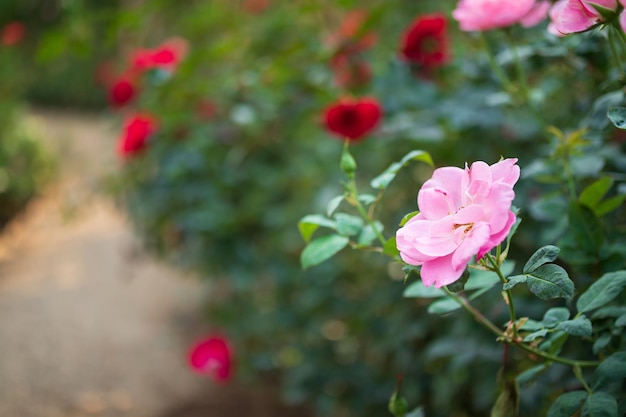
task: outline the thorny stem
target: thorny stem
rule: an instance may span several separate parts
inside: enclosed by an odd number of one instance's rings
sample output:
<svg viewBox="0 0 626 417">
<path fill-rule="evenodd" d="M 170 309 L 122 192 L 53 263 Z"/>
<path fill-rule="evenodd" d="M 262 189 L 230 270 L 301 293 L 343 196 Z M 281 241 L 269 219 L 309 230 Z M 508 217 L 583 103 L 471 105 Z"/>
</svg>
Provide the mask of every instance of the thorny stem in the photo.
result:
<svg viewBox="0 0 626 417">
<path fill-rule="evenodd" d="M 458 303 L 476 320 L 490 331 L 498 336 L 498 339 L 510 345 L 515 346 L 532 354 L 548 361 L 571 366 L 586 367 L 599 365 L 599 362 L 595 361 L 577 361 L 553 355 L 535 348 L 511 338 L 503 332 L 488 319 L 478 310 L 471 305 L 466 299 L 448 290 L 447 288 L 443 287 L 444 292 Z"/>
</svg>

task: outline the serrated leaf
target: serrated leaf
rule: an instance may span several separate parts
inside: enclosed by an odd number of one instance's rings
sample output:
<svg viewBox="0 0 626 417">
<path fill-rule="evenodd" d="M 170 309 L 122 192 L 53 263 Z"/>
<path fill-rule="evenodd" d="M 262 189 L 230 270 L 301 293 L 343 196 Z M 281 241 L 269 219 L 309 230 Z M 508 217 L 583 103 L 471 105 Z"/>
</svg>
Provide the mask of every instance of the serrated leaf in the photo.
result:
<svg viewBox="0 0 626 417">
<path fill-rule="evenodd" d="M 587 391 L 573 391 L 560 395 L 548 410 L 547 417 L 570 417 L 578 410 L 582 407 L 588 396 Z"/>
<path fill-rule="evenodd" d="M 529 290 L 538 297 L 545 300 L 556 298 L 569 298 L 573 296 L 574 292 L 574 285 L 567 273 L 562 267 L 554 264 L 547 264 L 541 266 L 531 273 L 510 277 L 504 287 L 505 289 L 510 288 L 519 283 L 525 282 L 528 286 Z"/>
<path fill-rule="evenodd" d="M 587 312 L 603 306 L 614 299 L 626 286 L 626 269 L 605 274 L 597 281 L 592 284 L 578 299 L 576 304 L 578 312 Z"/>
<path fill-rule="evenodd" d="M 401 168 L 411 161 L 419 161 L 424 162 L 431 166 L 434 166 L 431 156 L 427 152 L 419 150 L 414 150 L 405 155 L 400 161 L 393 163 L 381 174 L 373 179 L 370 184 L 372 188 L 383 190 L 386 189 L 393 180 Z"/>
<path fill-rule="evenodd" d="M 556 329 L 565 331 L 567 333 L 574 336 L 587 337 L 591 336 L 592 332 L 592 325 L 590 320 L 583 315 L 571 320 L 567 320 L 560 323 L 556 328 Z"/>
<path fill-rule="evenodd" d="M 626 107 L 612 107 L 608 109 L 607 114 L 608 118 L 610 119 L 614 126 L 620 129 L 626 129 Z"/>
<path fill-rule="evenodd" d="M 582 204 L 586 206 L 591 209 L 594 209 L 606 195 L 612 186 L 614 181 L 610 176 L 604 176 L 591 184 L 584 189 L 581 193 L 578 200 Z"/>
<path fill-rule="evenodd" d="M 587 417 L 618 417 L 618 407 L 616 399 L 606 392 L 599 391 L 597 392 L 593 392 L 586 400 L 582 413 Z"/>
<path fill-rule="evenodd" d="M 626 352 L 623 351 L 614 353 L 602 362 L 596 369 L 592 377 L 592 388 L 594 391 L 605 388 L 611 384 L 626 378 Z"/>
<path fill-rule="evenodd" d="M 308 242 L 311 238 L 313 234 L 320 226 L 330 228 L 336 231 L 336 223 L 332 220 L 326 217 L 316 214 L 308 215 L 301 219 L 298 224 L 299 231 L 305 242 Z"/>
<path fill-rule="evenodd" d="M 349 241 L 347 237 L 335 234 L 331 234 L 314 239 L 304 248 L 300 258 L 302 268 L 305 269 L 319 264 L 330 258 L 348 245 Z"/>
<path fill-rule="evenodd" d="M 359 217 L 354 216 L 343 213 L 338 213 L 334 216 L 336 223 L 337 231 L 340 235 L 347 236 L 354 236 L 361 232 L 363 225 L 363 220 Z"/>
<path fill-rule="evenodd" d="M 344 195 L 339 195 L 341 196 L 337 196 L 332 199 L 331 199 L 326 208 L 326 212 L 327 216 L 331 216 L 332 214 L 338 207 L 344 199 Z"/>
<path fill-rule="evenodd" d="M 552 245 L 546 245 L 535 252 L 529 259 L 523 268 L 523 273 L 530 273 L 532 272 L 542 265 L 555 260 L 560 252 L 560 248 Z"/>
</svg>

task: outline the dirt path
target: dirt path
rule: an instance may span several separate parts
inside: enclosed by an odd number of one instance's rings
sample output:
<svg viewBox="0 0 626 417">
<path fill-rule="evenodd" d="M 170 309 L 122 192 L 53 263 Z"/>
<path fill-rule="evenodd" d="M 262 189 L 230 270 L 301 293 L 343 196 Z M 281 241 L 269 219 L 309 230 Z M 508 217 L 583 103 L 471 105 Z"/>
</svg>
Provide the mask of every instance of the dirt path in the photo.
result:
<svg viewBox="0 0 626 417">
<path fill-rule="evenodd" d="M 168 414 L 179 417 L 242 415 L 285 416 L 286 412 L 264 396 L 243 391 L 241 387 L 217 387 L 186 370 L 185 355 L 188 345 L 204 326 L 198 319 L 203 290 L 199 282 L 142 255 L 128 225 L 122 216 L 104 196 L 92 193 L 101 175 L 116 167 L 111 123 L 100 117 L 36 111 L 29 119 L 42 136 L 49 148 L 60 155 L 60 177 L 56 184 L 30 206 L 26 213 L 10 225 L 0 239 L 0 417 L 71 417 L 86 416 L 109 417 L 154 417 Z"/>
</svg>

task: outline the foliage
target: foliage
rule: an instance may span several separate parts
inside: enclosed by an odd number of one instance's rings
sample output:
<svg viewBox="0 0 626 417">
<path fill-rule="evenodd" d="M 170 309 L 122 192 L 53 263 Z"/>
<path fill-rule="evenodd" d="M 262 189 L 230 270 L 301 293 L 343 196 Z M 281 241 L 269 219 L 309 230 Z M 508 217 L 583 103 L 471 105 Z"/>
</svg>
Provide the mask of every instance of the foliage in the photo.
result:
<svg viewBox="0 0 626 417">
<path fill-rule="evenodd" d="M 233 338 L 242 370 L 279 370 L 287 401 L 314 401 L 320 414 L 384 415 L 387 406 L 399 415 L 421 404 L 411 415 L 447 416 L 452 415 L 510 415 L 518 405 L 521 415 L 566 415 L 581 409 L 590 415 L 625 406 L 616 394 L 624 386 L 619 372 L 607 372 L 606 362 L 621 370 L 623 335 L 624 195 L 625 150 L 618 131 L 623 103 L 623 75 L 601 29 L 559 39 L 545 33 L 545 24 L 531 28 L 509 27 L 497 32 L 463 33 L 449 28 L 449 59 L 436 59 L 424 67 L 399 55 L 400 44 L 418 36 L 404 37 L 400 28 L 417 27 L 416 16 L 452 10 L 452 2 L 423 5 L 399 1 L 358 3 L 369 12 L 356 31 L 344 22 L 355 2 L 288 1 L 260 2 L 192 1 L 184 9 L 165 1 L 153 1 L 135 9 L 120 9 L 115 28 L 131 21 L 125 39 L 136 48 L 150 48 L 175 35 L 189 42 L 188 54 L 175 70 L 151 69 L 136 79 L 139 95 L 126 112 L 142 111 L 155 117 L 158 127 L 141 151 L 126 159 L 113 186 L 149 248 L 204 277 L 211 294 L 206 311 L 213 325 Z M 506 241 L 447 289 L 433 289 L 416 280 L 420 267 L 400 263 L 393 233 L 415 216 L 415 193 L 437 165 L 461 166 L 476 159 L 494 163 L 501 157 L 518 157 L 523 175 L 515 190 L 519 222 Z M 343 145 L 322 130 L 323 111 L 346 95 L 357 97 L 375 96 L 383 109 L 382 127 L 371 132 L 373 123 L 359 123 L 359 142 Z M 360 68 L 358 83 L 346 83 L 341 62 Z M 396 373 L 404 376 L 390 403 Z M 339 161 L 341 172 L 329 171 L 329 161 Z M 448 43 L 438 26 L 437 45 Z M 371 81 L 361 69 L 371 62 Z M 378 43 L 362 40 L 375 31 Z M 482 316 L 486 331 L 473 325 Z M 153 32 L 136 22 L 149 21 Z"/>
</svg>

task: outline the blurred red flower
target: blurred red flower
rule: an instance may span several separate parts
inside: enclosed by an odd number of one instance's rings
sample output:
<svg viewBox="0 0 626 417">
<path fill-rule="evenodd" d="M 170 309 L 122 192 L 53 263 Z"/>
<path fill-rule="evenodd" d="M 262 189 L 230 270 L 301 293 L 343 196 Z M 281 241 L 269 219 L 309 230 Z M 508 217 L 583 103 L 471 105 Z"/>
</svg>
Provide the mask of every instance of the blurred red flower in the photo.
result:
<svg viewBox="0 0 626 417">
<path fill-rule="evenodd" d="M 382 116 L 382 108 L 376 99 L 370 98 L 365 98 L 360 100 L 348 99 L 343 99 L 327 108 L 324 115 L 326 127 L 330 132 L 353 141 L 358 141 L 375 128 L 378 124 Z"/>
<path fill-rule="evenodd" d="M 113 107 L 118 108 L 122 107 L 129 103 L 135 97 L 136 89 L 133 83 L 129 79 L 125 78 L 120 78 L 111 85 L 109 89 L 109 102 Z"/>
<path fill-rule="evenodd" d="M 16 44 L 20 42 L 24 37 L 26 32 L 26 28 L 24 24 L 20 22 L 16 21 L 7 24 L 3 27 L 0 33 L 0 43 L 4 46 L 8 46 Z"/>
<path fill-rule="evenodd" d="M 257 14 L 262 12 L 270 6 L 270 0 L 244 0 L 243 5 L 244 10 L 250 13 Z"/>
<path fill-rule="evenodd" d="M 363 10 L 355 10 L 348 13 L 337 32 L 330 36 L 328 40 L 329 45 L 334 51 L 330 62 L 330 66 L 333 71 L 335 82 L 338 86 L 347 88 L 356 87 L 366 84 L 371 79 L 371 71 L 369 65 L 364 58 L 364 53 L 376 43 L 376 34 L 370 32 L 366 32 L 365 28 L 368 17 L 367 12 Z"/>
<path fill-rule="evenodd" d="M 199 101 L 196 105 L 196 109 L 195 110 L 196 116 L 202 120 L 209 120 L 213 118 L 216 114 L 217 110 L 215 103 L 206 99 L 204 99 Z"/>
<path fill-rule="evenodd" d="M 129 157 L 134 156 L 142 151 L 146 147 L 148 139 L 157 130 L 157 123 L 155 118 L 148 114 L 142 113 L 144 114 L 136 114 L 126 119 L 120 136 L 118 142 L 118 152 L 121 157 Z"/>
<path fill-rule="evenodd" d="M 228 381 L 231 375 L 231 370 L 233 359 L 232 351 L 227 340 L 221 336 L 211 335 L 199 341 L 191 347 L 188 358 L 189 364 L 192 370 L 198 373 L 212 377 L 217 382 L 224 382 Z"/>
<path fill-rule="evenodd" d="M 404 33 L 401 46 L 401 55 L 406 61 L 420 65 L 429 69 L 435 68 L 444 64 L 449 60 L 447 30 L 447 21 L 444 15 L 440 14 L 419 16 Z"/>
<path fill-rule="evenodd" d="M 130 62 L 132 70 L 140 73 L 155 68 L 160 68 L 172 73 L 184 58 L 187 52 L 188 44 L 186 40 L 182 38 L 170 38 L 154 49 L 137 49 L 131 53 Z"/>
</svg>

